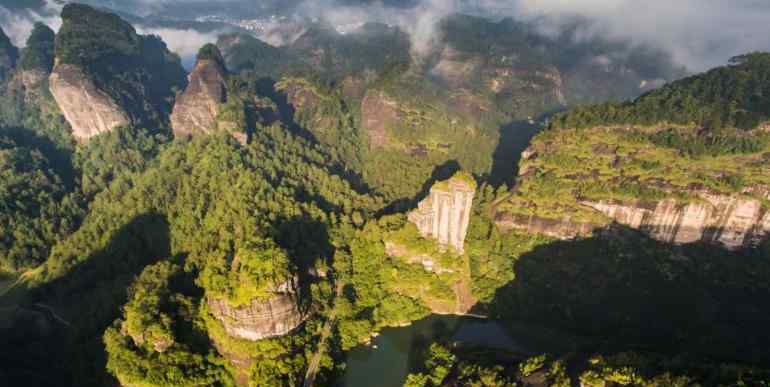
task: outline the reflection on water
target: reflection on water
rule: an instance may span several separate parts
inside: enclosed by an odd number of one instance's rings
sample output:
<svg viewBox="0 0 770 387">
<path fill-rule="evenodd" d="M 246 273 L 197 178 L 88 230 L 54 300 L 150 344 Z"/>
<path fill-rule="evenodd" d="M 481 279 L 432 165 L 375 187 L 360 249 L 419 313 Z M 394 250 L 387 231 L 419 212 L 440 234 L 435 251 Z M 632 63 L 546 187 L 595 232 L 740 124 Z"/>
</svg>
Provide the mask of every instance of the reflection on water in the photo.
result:
<svg viewBox="0 0 770 387">
<path fill-rule="evenodd" d="M 434 315 L 405 327 L 383 329 L 380 336 L 373 338 L 371 346 L 359 346 L 348 352 L 346 372 L 337 386 L 344 387 L 401 387 L 414 361 L 411 356 L 426 344 L 439 339 L 448 339 L 453 342 L 476 345 L 525 355 L 532 353 L 521 340 L 514 340 L 497 322 L 465 317 Z"/>
</svg>

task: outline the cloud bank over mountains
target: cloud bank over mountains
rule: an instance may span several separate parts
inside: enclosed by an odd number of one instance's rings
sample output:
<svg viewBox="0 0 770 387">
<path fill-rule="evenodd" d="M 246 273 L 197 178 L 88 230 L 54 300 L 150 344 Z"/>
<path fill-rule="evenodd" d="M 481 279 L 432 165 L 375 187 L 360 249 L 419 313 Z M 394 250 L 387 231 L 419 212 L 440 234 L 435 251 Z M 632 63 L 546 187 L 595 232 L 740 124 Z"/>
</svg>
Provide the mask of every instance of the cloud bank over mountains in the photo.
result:
<svg viewBox="0 0 770 387">
<path fill-rule="evenodd" d="M 426 52 L 441 38 L 437 24 L 442 18 L 453 13 L 467 13 L 496 18 L 508 17 L 535 23 L 544 34 L 552 33 L 579 17 L 587 21 L 580 26 L 576 39 L 596 37 L 623 40 L 662 48 L 670 53 L 676 61 L 685 65 L 692 71 L 699 71 L 726 63 L 729 57 L 752 51 L 769 51 L 770 45 L 770 1 L 762 0 L 473 0 L 171 0 L 85 0 L 90 3 L 125 11 L 132 10 L 140 16 L 150 15 L 187 18 L 197 10 L 204 16 L 208 12 L 217 12 L 221 17 L 242 18 L 244 9 L 252 10 L 252 14 L 267 17 L 276 12 L 309 19 L 323 19 L 340 26 L 376 21 L 399 26 L 411 35 L 414 54 Z M 45 6 L 32 10 L 13 10 L 0 5 L 0 24 L 17 45 L 23 45 L 35 21 L 43 21 L 56 30 L 60 24 L 57 14 L 62 5 L 46 0 Z M 215 33 L 165 28 L 143 29 L 139 26 L 139 30 L 145 33 L 156 33 L 162 36 L 171 49 L 186 57 L 200 44 L 216 40 Z"/>
</svg>

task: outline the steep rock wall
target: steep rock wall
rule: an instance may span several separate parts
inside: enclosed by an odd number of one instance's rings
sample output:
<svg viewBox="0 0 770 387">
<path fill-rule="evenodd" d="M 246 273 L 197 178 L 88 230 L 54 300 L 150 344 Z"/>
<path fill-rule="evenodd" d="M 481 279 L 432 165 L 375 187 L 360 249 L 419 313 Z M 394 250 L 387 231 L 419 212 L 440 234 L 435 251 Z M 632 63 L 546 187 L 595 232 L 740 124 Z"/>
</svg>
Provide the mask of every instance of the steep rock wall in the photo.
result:
<svg viewBox="0 0 770 387">
<path fill-rule="evenodd" d="M 294 296 L 290 293 L 276 293 L 274 296 L 263 301 L 254 301 L 244 306 L 233 307 L 225 300 L 207 297 L 208 306 L 212 315 L 222 323 L 228 335 L 232 337 L 246 340 L 255 341 L 287 334 L 296 328 L 303 322 L 305 317 L 300 311 Z"/>
<path fill-rule="evenodd" d="M 214 60 L 199 60 L 189 76 L 189 83 L 185 91 L 178 96 L 171 115 L 171 122 L 173 131 L 176 137 L 190 136 L 197 133 L 210 133 L 217 129 L 218 125 L 217 118 L 221 104 L 227 102 L 227 86 L 225 78 L 225 69 Z"/>
<path fill-rule="evenodd" d="M 408 219 L 416 225 L 423 236 L 437 240 L 440 245 L 452 247 L 460 253 L 464 252 L 464 242 L 468 227 L 473 199 L 475 192 L 475 183 L 458 177 L 454 177 L 447 181 L 438 183 L 431 188 L 429 196 L 418 204 L 418 209 L 408 214 Z"/>
<path fill-rule="evenodd" d="M 98 88 L 88 76 L 77 66 L 69 64 L 56 64 L 49 78 L 49 84 L 50 90 L 62 112 L 72 128 L 73 136 L 80 141 L 86 141 L 91 137 L 111 130 L 116 126 L 129 124 L 130 120 L 127 113 L 107 94 Z"/>
<path fill-rule="evenodd" d="M 737 249 L 758 243 L 770 233 L 770 211 L 764 208 L 759 200 L 738 195 L 719 195 L 702 191 L 695 194 L 700 200 L 685 203 L 673 199 L 669 199 L 646 205 L 638 203 L 586 202 L 585 205 L 603 213 L 616 222 L 645 232 L 655 239 L 665 242 L 680 244 L 700 241 L 720 244 L 729 249 Z"/>
</svg>

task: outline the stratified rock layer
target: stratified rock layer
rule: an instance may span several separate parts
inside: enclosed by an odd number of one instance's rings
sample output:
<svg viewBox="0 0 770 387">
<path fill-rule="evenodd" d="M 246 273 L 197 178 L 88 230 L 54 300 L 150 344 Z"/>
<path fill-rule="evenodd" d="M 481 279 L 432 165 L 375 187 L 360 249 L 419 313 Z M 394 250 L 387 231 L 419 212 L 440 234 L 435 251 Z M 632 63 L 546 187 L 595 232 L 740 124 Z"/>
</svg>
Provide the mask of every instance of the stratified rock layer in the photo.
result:
<svg viewBox="0 0 770 387">
<path fill-rule="evenodd" d="M 720 244 L 729 249 L 737 249 L 758 243 L 770 233 L 770 211 L 763 208 L 759 200 L 738 195 L 718 195 L 703 191 L 696 194 L 697 201 L 685 203 L 673 199 L 669 199 L 648 205 L 636 203 L 584 202 L 584 204 L 601 212 L 616 222 L 645 232 L 655 239 L 665 242 L 681 244 L 701 241 Z"/>
<path fill-rule="evenodd" d="M 760 200 L 742 195 L 726 195 L 701 191 L 692 194 L 694 200 L 686 202 L 674 199 L 668 199 L 655 202 L 641 202 L 583 201 L 582 204 L 603 214 L 611 221 L 644 232 L 654 239 L 667 243 L 680 244 L 703 242 L 717 244 L 729 249 L 734 250 L 758 244 L 770 235 L 770 211 L 763 207 Z M 595 230 L 605 228 L 606 224 L 595 224 L 583 222 L 576 222 L 569 219 L 547 219 L 539 217 L 498 212 L 495 216 L 495 223 L 503 229 L 512 229 L 562 239 L 591 236 Z"/>
<path fill-rule="evenodd" d="M 475 192 L 475 184 L 465 179 L 454 177 L 447 181 L 438 183 L 431 188 L 429 196 L 418 204 L 418 209 L 408 214 L 408 219 L 416 225 L 424 237 L 436 239 L 442 245 L 449 245 L 461 253 L 464 251 L 464 242 L 468 227 L 473 199 Z"/>
<path fill-rule="evenodd" d="M 211 314 L 222 323 L 227 333 L 231 337 L 253 341 L 279 336 L 287 334 L 296 328 L 303 322 L 304 318 L 293 295 L 289 293 L 278 293 L 264 301 L 254 301 L 244 306 L 233 307 L 225 300 L 213 298 L 208 298 L 208 304 Z"/>
<path fill-rule="evenodd" d="M 107 94 L 98 88 L 79 66 L 68 64 L 56 64 L 49 78 L 49 84 L 50 90 L 61 110 L 72 128 L 73 136 L 80 141 L 85 141 L 91 137 L 111 130 L 117 126 L 129 124 L 128 114 Z"/>
<path fill-rule="evenodd" d="M 178 96 L 171 116 L 171 123 L 175 136 L 190 136 L 197 133 L 211 133 L 218 128 L 217 118 L 219 113 L 220 105 L 227 101 L 227 86 L 225 78 L 226 71 L 220 64 L 213 60 L 203 60 L 197 62 L 196 66 L 189 77 L 189 84 L 183 93 Z"/>
</svg>

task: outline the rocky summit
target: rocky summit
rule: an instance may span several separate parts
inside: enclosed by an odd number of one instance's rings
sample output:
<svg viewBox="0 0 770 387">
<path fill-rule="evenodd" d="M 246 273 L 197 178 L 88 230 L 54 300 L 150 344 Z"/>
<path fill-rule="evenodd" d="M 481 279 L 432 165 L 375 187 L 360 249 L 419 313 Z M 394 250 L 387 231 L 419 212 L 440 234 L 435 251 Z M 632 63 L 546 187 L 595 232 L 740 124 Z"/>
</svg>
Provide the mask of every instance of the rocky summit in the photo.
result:
<svg viewBox="0 0 770 387">
<path fill-rule="evenodd" d="M 457 174 L 448 180 L 434 184 L 428 197 L 419 203 L 418 209 L 410 213 L 408 217 L 418 228 L 423 237 L 436 239 L 440 245 L 453 247 L 459 253 L 464 252 L 464 242 L 470 219 L 470 214 L 476 185 L 472 177 L 461 174 Z"/>
<path fill-rule="evenodd" d="M 71 127 L 73 136 L 80 141 L 85 141 L 96 135 L 110 131 L 117 126 L 125 125 L 130 122 L 128 115 L 116 102 L 113 98 L 96 86 L 83 69 L 75 65 L 67 64 L 57 64 L 49 78 L 49 84 L 50 90 Z"/>
<path fill-rule="evenodd" d="M 171 117 L 171 123 L 173 131 L 176 137 L 188 137 L 198 133 L 204 134 L 214 132 L 218 126 L 217 118 L 219 114 L 221 105 L 227 101 L 228 93 L 226 79 L 226 70 L 218 50 L 215 46 L 209 44 L 208 49 L 216 51 L 210 57 L 199 55 L 194 68 L 188 77 L 189 83 L 185 91 L 178 95 Z"/>
</svg>

